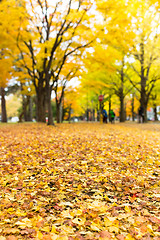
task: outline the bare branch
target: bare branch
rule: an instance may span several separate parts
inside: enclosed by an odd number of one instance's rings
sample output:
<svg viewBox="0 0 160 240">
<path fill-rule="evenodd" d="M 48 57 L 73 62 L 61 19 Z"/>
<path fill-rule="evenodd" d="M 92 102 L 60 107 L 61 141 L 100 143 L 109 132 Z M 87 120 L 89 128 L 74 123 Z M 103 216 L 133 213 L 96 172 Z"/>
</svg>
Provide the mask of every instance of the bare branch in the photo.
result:
<svg viewBox="0 0 160 240">
<path fill-rule="evenodd" d="M 133 86 L 138 92 L 142 92 L 140 90 L 136 85 L 140 84 L 138 83 L 135 84 L 127 74 L 126 76 Z"/>
<path fill-rule="evenodd" d="M 141 77 L 140 73 L 139 73 L 133 65 L 131 65 L 131 68 L 136 72 L 139 77 Z"/>
</svg>

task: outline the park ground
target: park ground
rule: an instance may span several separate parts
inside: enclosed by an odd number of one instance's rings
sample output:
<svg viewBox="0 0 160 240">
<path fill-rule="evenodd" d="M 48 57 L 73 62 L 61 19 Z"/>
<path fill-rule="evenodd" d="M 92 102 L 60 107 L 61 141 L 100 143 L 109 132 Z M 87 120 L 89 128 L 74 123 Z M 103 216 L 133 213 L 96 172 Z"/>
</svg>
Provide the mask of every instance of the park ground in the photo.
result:
<svg viewBox="0 0 160 240">
<path fill-rule="evenodd" d="M 85 123 L 57 124 L 56 127 L 44 124 L 30 123 L 20 124 L 0 124 L 0 131 L 0 240 L 40 239 L 45 240 L 81 240 L 85 239 L 92 240 L 105 240 L 109 239 L 128 240 L 136 239 L 151 240 L 160 240 L 160 124 L 149 123 L 145 124 L 131 123 L 115 124 Z"/>
</svg>

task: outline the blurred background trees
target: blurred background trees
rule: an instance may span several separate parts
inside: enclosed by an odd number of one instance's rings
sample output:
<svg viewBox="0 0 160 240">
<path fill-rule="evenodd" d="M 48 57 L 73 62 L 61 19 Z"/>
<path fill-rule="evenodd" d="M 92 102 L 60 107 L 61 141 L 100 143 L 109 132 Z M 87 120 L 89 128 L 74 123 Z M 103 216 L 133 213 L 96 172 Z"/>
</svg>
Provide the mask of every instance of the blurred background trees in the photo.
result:
<svg viewBox="0 0 160 240">
<path fill-rule="evenodd" d="M 158 120 L 160 109 L 159 99 L 160 95 L 160 72 L 159 68 L 160 52 L 160 33 L 159 24 L 160 18 L 159 7 L 159 1 L 154 0 L 142 1 L 136 1 L 86 0 L 82 1 L 76 0 L 57 0 L 53 2 L 45 0 L 30 1 L 20 0 L 0 0 L 0 31 L 1 35 L 0 44 L 0 82 L 1 104 L 1 121 L 5 122 L 12 117 L 18 117 L 20 121 L 31 121 L 46 122 L 50 125 L 54 123 L 54 119 L 59 123 L 65 120 L 71 121 L 73 117 L 83 120 L 91 121 L 100 120 L 100 103 L 98 99 L 99 95 L 103 95 L 102 107 L 109 111 L 113 108 L 120 123 L 129 119 L 134 121 L 137 117 L 139 107 L 143 108 L 144 122 L 151 118 Z"/>
</svg>

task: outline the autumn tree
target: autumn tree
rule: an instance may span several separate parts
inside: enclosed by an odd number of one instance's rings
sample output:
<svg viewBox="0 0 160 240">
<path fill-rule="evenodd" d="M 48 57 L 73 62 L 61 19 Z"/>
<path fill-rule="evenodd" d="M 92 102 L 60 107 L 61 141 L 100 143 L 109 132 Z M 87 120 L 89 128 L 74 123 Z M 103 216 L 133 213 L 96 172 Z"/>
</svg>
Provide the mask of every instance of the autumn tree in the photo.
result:
<svg viewBox="0 0 160 240">
<path fill-rule="evenodd" d="M 86 81 L 86 86 L 89 85 L 89 86 L 93 85 L 93 87 L 97 89 L 101 89 L 98 93 L 105 95 L 105 99 L 109 102 L 109 113 L 111 108 L 111 98 L 114 94 L 118 97 L 120 105 L 119 109 L 120 122 L 125 122 L 125 117 L 124 100 L 126 96 L 131 90 L 134 87 L 130 83 L 126 76 L 126 73 L 128 70 L 126 63 L 127 59 L 123 54 L 120 49 L 116 49 L 115 47 L 109 46 L 99 41 L 93 48 L 94 48 L 93 52 L 88 54 L 84 62 L 87 74 L 84 74 Z"/>
<path fill-rule="evenodd" d="M 150 95 L 154 87 L 155 83 L 159 78 L 158 74 L 150 75 L 152 66 L 158 63 L 159 56 L 158 45 L 159 40 L 158 25 L 159 14 L 156 10 L 156 5 L 155 1 L 138 1 L 138 3 L 135 1 L 117 1 L 113 2 L 109 0 L 104 2 L 97 0 L 97 7 L 98 11 L 102 14 L 104 22 L 104 28 L 102 28 L 104 34 L 100 34 L 101 41 L 117 49 L 127 56 L 132 56 L 133 61 L 134 63 L 130 65 L 137 75 L 137 78 L 139 78 L 139 87 L 137 88 L 140 93 L 140 104 L 144 110 L 144 121 L 147 122 L 147 106 Z M 131 82 L 134 87 L 137 87 L 137 81 L 129 77 Z M 139 68 L 134 68 L 136 64 Z M 117 12 L 119 13 L 117 16 Z"/>
<path fill-rule="evenodd" d="M 103 78 L 101 82 L 103 82 L 111 93 L 110 96 L 114 93 L 118 96 L 120 104 L 120 121 L 123 122 L 125 121 L 124 100 L 126 95 L 128 94 L 132 87 L 129 83 L 125 73 L 126 71 L 126 59 L 134 34 L 130 30 L 131 23 L 131 19 L 128 15 L 129 4 L 125 4 L 125 1 L 116 1 L 114 2 L 109 0 L 107 1 L 96 1 L 97 9 L 101 16 L 101 22 L 94 24 L 98 32 L 97 42 L 97 46 L 93 46 L 93 53 L 91 54 L 93 58 L 92 63 L 95 62 L 98 64 L 94 71 L 100 72 L 99 71 L 103 72 Z M 117 11 L 120 13 L 117 15 Z M 91 70 L 93 72 L 93 66 Z"/>
<path fill-rule="evenodd" d="M 149 40 L 150 36 L 148 35 L 152 34 L 150 31 L 150 34 L 145 36 L 141 33 L 141 38 L 139 42 L 135 48 L 134 46 L 134 52 L 133 54 L 136 60 L 136 63 L 132 64 L 131 66 L 133 70 L 137 75 L 138 79 L 140 79 L 139 84 L 140 87 L 137 87 L 137 81 L 129 79 L 133 85 L 140 93 L 140 106 L 142 106 L 144 111 L 144 122 L 148 121 L 147 120 L 147 110 L 148 102 L 156 83 L 160 78 L 160 74 L 158 70 L 155 71 L 155 65 L 159 66 L 159 52 L 157 47 L 158 47 L 157 37 L 155 35 L 153 40 Z"/>
<path fill-rule="evenodd" d="M 80 74 L 81 63 L 80 65 L 81 60 L 79 58 L 81 55 L 81 50 L 80 53 L 75 55 L 65 63 L 58 78 L 56 78 L 53 89 L 55 95 L 56 107 L 56 113 L 57 121 L 58 123 L 62 121 L 61 112 L 62 114 L 61 108 L 62 110 L 62 102 L 64 99 L 64 93 L 67 86 L 72 80 L 74 83 L 74 79 L 78 79 L 77 78 Z M 78 56 L 79 54 L 80 56 Z"/>
<path fill-rule="evenodd" d="M 6 93 L 5 87 L 7 86 L 8 81 L 10 77 L 10 75 L 8 71 L 9 66 L 10 68 L 10 63 L 9 59 L 4 59 L 3 56 L 0 60 L 0 87 L 1 103 L 1 121 L 3 122 L 7 122 L 7 118 L 6 103 L 5 97 Z"/>
<path fill-rule="evenodd" d="M 0 77 L 1 97 L 2 119 L 3 123 L 7 121 L 6 107 L 5 100 L 5 95 L 6 89 L 5 89 L 8 85 L 9 81 L 12 77 L 13 67 L 13 61 L 12 52 L 13 54 L 15 47 L 16 49 L 16 42 L 17 30 L 20 22 L 20 18 L 22 20 L 25 15 L 25 5 L 23 1 L 12 1 L 8 0 L 6 1 L 0 1 L 0 32 L 1 36 L 0 41 Z"/>
<path fill-rule="evenodd" d="M 79 103 L 80 96 L 80 92 L 79 89 L 78 89 L 74 87 L 73 89 L 73 86 L 68 86 L 70 87 L 66 88 L 64 96 L 64 107 L 66 110 L 64 118 L 69 121 L 70 124 L 71 120 L 71 117 L 76 116 L 80 116 L 83 112 L 83 111 Z"/>
<path fill-rule="evenodd" d="M 91 7 L 91 1 L 75 1 L 71 0 L 67 1 L 58 1 L 58 0 L 53 3 L 46 1 L 31 1 L 28 4 L 29 13 L 30 13 L 28 26 L 23 31 L 20 30 L 17 37 L 17 45 L 20 52 L 21 58 L 19 62 L 19 66 L 24 68 L 32 80 L 35 87 L 37 99 L 37 117 L 38 121 L 45 122 L 45 111 L 47 105 L 48 117 L 48 124 L 53 124 L 53 119 L 51 105 L 51 93 L 56 84 L 59 79 L 62 68 L 70 56 L 77 53 L 88 46 L 91 42 L 89 30 L 89 11 Z"/>
</svg>

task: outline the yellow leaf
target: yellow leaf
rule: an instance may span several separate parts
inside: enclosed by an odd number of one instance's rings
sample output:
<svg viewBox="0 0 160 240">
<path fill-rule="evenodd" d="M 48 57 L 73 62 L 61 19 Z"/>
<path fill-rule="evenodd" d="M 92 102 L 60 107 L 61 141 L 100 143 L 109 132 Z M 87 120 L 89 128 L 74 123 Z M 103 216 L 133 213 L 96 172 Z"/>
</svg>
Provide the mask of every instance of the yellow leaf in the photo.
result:
<svg viewBox="0 0 160 240">
<path fill-rule="evenodd" d="M 131 208 L 129 206 L 125 206 L 125 211 L 127 212 L 131 212 Z"/>
<path fill-rule="evenodd" d="M 7 212 L 12 213 L 14 212 L 14 209 L 12 208 L 8 208 Z"/>
<path fill-rule="evenodd" d="M 147 226 L 148 232 L 152 233 L 153 232 L 152 225 L 148 224 Z"/>
<path fill-rule="evenodd" d="M 36 237 L 37 240 L 38 240 L 41 239 L 39 240 L 43 239 L 43 234 L 39 231 L 38 230 Z"/>
<path fill-rule="evenodd" d="M 50 232 L 50 230 L 49 226 L 45 226 L 47 227 L 44 227 L 40 230 L 46 232 Z"/>
<path fill-rule="evenodd" d="M 125 239 L 126 240 L 134 240 L 134 238 L 131 238 L 133 237 L 129 234 L 128 234 Z"/>
<path fill-rule="evenodd" d="M 56 228 L 53 224 L 52 226 L 51 233 L 56 233 L 57 231 L 56 232 Z"/>
<path fill-rule="evenodd" d="M 104 223 L 106 227 L 107 227 L 112 225 L 112 221 L 108 220 L 110 219 L 105 219 Z"/>
<path fill-rule="evenodd" d="M 67 211 L 63 211 L 61 214 L 63 218 L 73 218 L 70 214 L 69 210 L 65 210 Z"/>
<path fill-rule="evenodd" d="M 97 171 L 96 167 L 93 167 L 92 170 L 93 172 L 97 172 Z"/>
<path fill-rule="evenodd" d="M 76 214 L 77 216 L 82 215 L 82 210 L 80 209 L 79 208 L 76 212 Z"/>
<path fill-rule="evenodd" d="M 25 218 L 20 221 L 18 221 L 14 224 L 17 225 L 19 226 L 19 228 L 23 229 L 27 227 L 32 227 L 32 223 L 30 219 L 26 218 Z"/>
<path fill-rule="evenodd" d="M 85 219 L 77 218 L 76 218 L 71 221 L 74 223 L 80 225 L 84 225 L 85 221 Z"/>
<path fill-rule="evenodd" d="M 117 232 L 119 232 L 119 228 L 115 226 L 112 226 L 107 229 L 111 232 L 119 233 Z"/>
<path fill-rule="evenodd" d="M 91 227 L 92 230 L 95 231 L 100 231 L 100 230 L 96 225 L 92 224 Z"/>
</svg>

